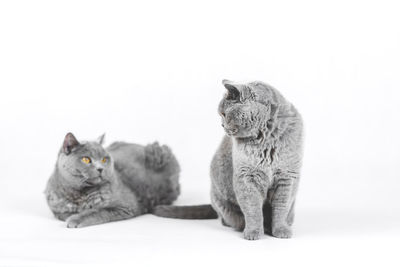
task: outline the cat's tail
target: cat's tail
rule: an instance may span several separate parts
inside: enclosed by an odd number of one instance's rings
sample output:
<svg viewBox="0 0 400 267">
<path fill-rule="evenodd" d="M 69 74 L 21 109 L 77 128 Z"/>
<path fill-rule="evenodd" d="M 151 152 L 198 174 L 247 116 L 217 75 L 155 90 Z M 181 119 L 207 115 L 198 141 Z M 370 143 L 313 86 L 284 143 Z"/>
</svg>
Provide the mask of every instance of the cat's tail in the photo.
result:
<svg viewBox="0 0 400 267">
<path fill-rule="evenodd" d="M 158 142 L 155 142 L 146 146 L 145 147 L 145 158 L 146 166 L 155 170 L 160 169 L 170 162 L 173 157 L 172 151 L 171 150 L 168 146 L 164 145 L 160 146 Z"/>
<path fill-rule="evenodd" d="M 218 218 L 216 211 L 211 207 L 213 206 L 209 205 L 182 206 L 160 205 L 155 207 L 151 213 L 157 216 L 169 218 L 188 219 L 214 219 Z"/>
</svg>

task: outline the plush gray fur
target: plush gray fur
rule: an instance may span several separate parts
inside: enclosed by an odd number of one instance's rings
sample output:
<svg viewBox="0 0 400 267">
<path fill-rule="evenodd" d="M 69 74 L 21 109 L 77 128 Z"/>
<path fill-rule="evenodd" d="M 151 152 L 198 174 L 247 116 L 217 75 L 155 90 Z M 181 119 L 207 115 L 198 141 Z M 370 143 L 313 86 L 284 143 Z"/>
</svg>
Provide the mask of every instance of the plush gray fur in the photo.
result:
<svg viewBox="0 0 400 267">
<path fill-rule="evenodd" d="M 79 142 L 72 134 L 68 133 L 60 150 L 54 172 L 49 179 L 45 193 L 49 207 L 57 218 L 67 222 L 67 227 L 75 228 L 131 218 L 151 211 L 155 205 L 164 204 L 170 204 L 178 197 L 180 189 L 178 180 L 180 169 L 179 164 L 169 148 L 165 145 L 160 146 L 157 142 L 146 146 L 121 142 L 112 143 L 106 150 L 101 146 L 105 136 L 100 137 L 97 142 Z M 90 157 L 91 161 L 88 165 L 82 161 L 82 157 Z M 101 162 L 104 157 L 107 162 Z"/>
<path fill-rule="evenodd" d="M 264 232 L 279 238 L 290 238 L 292 234 L 291 226 L 294 218 L 294 204 L 299 181 L 302 155 L 302 120 L 300 115 L 293 105 L 286 100 L 276 89 L 262 82 L 253 82 L 241 85 L 224 79 L 223 83 L 227 91 L 219 106 L 219 113 L 222 118 L 222 125 L 226 134 L 211 163 L 211 178 L 212 182 L 211 197 L 212 206 L 221 218 L 223 224 L 244 232 L 244 238 L 250 240 L 259 239 Z M 161 206 L 154 210 L 154 214 L 165 217 L 176 217 L 178 206 L 174 209 L 167 206 Z M 188 213 L 189 207 L 183 207 Z M 182 218 L 188 218 L 183 213 Z M 207 213 L 209 218 L 214 217 Z"/>
</svg>

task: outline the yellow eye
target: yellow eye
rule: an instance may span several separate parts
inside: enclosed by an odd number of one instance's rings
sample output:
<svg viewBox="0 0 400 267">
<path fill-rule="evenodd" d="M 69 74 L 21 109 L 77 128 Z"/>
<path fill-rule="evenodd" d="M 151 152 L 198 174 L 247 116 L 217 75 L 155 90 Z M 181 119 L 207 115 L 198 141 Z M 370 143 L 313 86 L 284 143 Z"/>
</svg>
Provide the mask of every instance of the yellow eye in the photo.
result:
<svg viewBox="0 0 400 267">
<path fill-rule="evenodd" d="M 91 163 L 91 159 L 88 157 L 83 157 L 82 159 L 82 163 L 83 161 L 86 165 L 87 164 Z"/>
<path fill-rule="evenodd" d="M 104 157 L 101 161 L 102 163 L 106 163 L 107 161 L 108 160 Z"/>
</svg>

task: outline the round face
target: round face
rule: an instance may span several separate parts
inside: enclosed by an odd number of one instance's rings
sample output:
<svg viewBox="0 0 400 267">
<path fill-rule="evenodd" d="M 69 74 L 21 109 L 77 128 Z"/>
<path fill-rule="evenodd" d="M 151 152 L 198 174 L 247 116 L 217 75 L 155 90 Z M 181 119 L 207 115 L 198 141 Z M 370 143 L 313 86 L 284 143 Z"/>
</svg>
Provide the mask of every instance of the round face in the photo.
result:
<svg viewBox="0 0 400 267">
<path fill-rule="evenodd" d="M 257 138 L 260 134 L 261 129 L 269 113 L 266 106 L 244 96 L 239 87 L 233 87 L 227 86 L 228 92 L 220 102 L 218 110 L 222 120 L 222 125 L 227 135 L 238 138 Z M 249 91 L 245 92 L 249 95 Z M 249 90 L 249 88 L 245 89 Z"/>
<path fill-rule="evenodd" d="M 257 103 L 248 102 L 246 103 L 242 103 L 239 101 L 235 101 L 224 98 L 221 102 L 219 106 L 219 113 L 222 119 L 222 125 L 226 133 L 230 136 L 242 138 L 255 137 L 259 134 L 259 122 L 258 117 Z"/>
<path fill-rule="evenodd" d="M 75 187 L 84 187 L 100 185 L 108 181 L 112 174 L 113 168 L 112 159 L 109 154 L 99 143 L 93 142 L 86 142 L 78 145 L 69 153 L 60 153 L 58 161 L 58 167 L 66 179 L 66 182 Z"/>
</svg>

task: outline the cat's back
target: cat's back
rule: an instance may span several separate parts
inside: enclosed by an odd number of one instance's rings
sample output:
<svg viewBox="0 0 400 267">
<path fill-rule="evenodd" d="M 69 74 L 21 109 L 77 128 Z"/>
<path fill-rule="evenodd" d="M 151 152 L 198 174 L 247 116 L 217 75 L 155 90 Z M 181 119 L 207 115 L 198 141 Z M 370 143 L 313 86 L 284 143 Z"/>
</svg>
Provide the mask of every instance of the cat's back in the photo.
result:
<svg viewBox="0 0 400 267">
<path fill-rule="evenodd" d="M 126 167 L 136 165 L 144 165 L 145 157 L 145 150 L 144 146 L 137 144 L 122 142 L 114 142 L 106 149 L 111 155 L 113 159 L 116 166 L 122 165 Z"/>
<path fill-rule="evenodd" d="M 132 190 L 140 201 L 145 209 L 150 209 L 152 206 L 162 204 L 170 204 L 176 199 L 180 192 L 179 179 L 180 168 L 178 163 L 170 148 L 165 145 L 160 145 L 156 142 L 144 146 L 136 144 L 121 142 L 117 142 L 110 145 L 107 149 L 111 155 L 114 161 L 114 168 L 122 182 Z"/>
<path fill-rule="evenodd" d="M 116 167 L 120 166 L 125 168 L 130 166 L 136 168 L 140 166 L 150 171 L 163 171 L 166 169 L 174 169 L 170 171 L 179 172 L 180 168 L 178 163 L 170 148 L 166 145 L 161 145 L 157 142 L 152 143 L 145 146 L 131 143 L 121 142 L 116 142 L 111 144 L 107 149 L 110 154 L 114 160 L 114 163 Z"/>
</svg>

